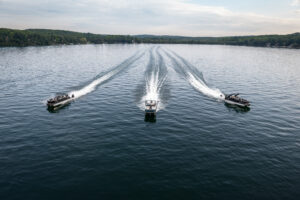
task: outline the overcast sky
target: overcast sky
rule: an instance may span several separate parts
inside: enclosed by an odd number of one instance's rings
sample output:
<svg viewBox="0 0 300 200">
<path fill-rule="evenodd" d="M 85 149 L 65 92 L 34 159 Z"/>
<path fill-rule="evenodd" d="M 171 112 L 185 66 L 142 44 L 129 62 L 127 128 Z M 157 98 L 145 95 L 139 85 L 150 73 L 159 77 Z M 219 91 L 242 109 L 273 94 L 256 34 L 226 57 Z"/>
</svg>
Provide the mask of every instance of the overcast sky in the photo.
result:
<svg viewBox="0 0 300 200">
<path fill-rule="evenodd" d="M 60 29 L 87 32 L 109 34 L 145 34 L 168 35 L 207 36 L 242 35 L 273 34 L 282 34 L 300 32 L 300 0 L 189 0 L 0 0 L 0 27 L 21 29 L 32 28 L 39 28 Z"/>
</svg>

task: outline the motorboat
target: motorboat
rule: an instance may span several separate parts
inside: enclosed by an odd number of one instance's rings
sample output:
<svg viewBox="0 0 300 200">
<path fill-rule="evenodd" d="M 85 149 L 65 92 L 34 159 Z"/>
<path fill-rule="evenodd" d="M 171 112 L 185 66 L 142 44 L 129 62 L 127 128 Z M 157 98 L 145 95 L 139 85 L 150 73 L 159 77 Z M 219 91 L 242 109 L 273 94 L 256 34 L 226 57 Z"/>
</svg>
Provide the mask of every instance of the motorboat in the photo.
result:
<svg viewBox="0 0 300 200">
<path fill-rule="evenodd" d="M 62 94 L 64 95 L 59 95 L 53 98 L 52 98 L 47 101 L 47 105 L 49 109 L 54 109 L 65 105 L 69 103 L 70 103 L 70 101 L 74 99 L 74 94 L 71 95 L 73 96 L 69 96 L 68 94 Z"/>
<path fill-rule="evenodd" d="M 242 107 L 248 107 L 250 106 L 250 102 L 240 97 L 239 98 L 239 93 L 235 93 L 233 94 L 225 95 L 225 100 L 224 98 L 225 103 L 231 104 L 232 105 L 236 105 Z"/>
<path fill-rule="evenodd" d="M 150 116 L 155 116 L 156 114 L 157 109 L 158 101 L 154 100 L 146 100 L 145 103 L 145 115 Z"/>
</svg>

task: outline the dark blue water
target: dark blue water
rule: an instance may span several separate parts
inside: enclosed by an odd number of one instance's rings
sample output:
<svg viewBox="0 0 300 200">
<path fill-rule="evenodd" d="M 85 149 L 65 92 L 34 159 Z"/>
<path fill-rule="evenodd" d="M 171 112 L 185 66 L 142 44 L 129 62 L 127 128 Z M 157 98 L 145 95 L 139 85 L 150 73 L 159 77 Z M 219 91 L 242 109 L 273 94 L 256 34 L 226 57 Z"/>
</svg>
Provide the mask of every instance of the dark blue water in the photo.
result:
<svg viewBox="0 0 300 200">
<path fill-rule="evenodd" d="M 0 199 L 259 199 L 298 199 L 300 195 L 300 50 L 241 47 L 193 45 L 84 45 L 82 46 L 63 46 L 16 48 L 0 48 Z M 54 112 L 48 112 L 45 101 L 60 92 L 76 94 L 76 99 L 69 105 Z M 252 105 L 250 110 L 225 105 L 220 95 L 239 91 Z M 159 100 L 159 110 L 155 122 L 145 122 L 143 101 L 149 98 Z"/>
</svg>

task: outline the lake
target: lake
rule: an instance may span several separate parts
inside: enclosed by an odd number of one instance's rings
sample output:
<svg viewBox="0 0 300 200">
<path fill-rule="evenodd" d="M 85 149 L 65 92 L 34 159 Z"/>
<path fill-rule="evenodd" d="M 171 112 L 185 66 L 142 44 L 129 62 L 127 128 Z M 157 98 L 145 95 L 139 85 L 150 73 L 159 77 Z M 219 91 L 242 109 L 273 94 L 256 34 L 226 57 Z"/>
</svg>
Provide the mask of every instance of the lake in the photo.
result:
<svg viewBox="0 0 300 200">
<path fill-rule="evenodd" d="M 186 199 L 297 199 L 300 195 L 300 50 L 210 45 L 137 45 L 105 44 L 103 45 L 82 45 L 16 48 L 0 48 L 0 199 Z M 75 94 L 75 99 L 69 105 L 55 111 L 47 110 L 46 101 L 59 93 Z M 244 109 L 225 104 L 221 95 L 237 92 L 251 103 L 251 109 Z M 156 119 L 146 119 L 144 113 L 144 102 L 147 98 L 159 101 Z"/>
</svg>

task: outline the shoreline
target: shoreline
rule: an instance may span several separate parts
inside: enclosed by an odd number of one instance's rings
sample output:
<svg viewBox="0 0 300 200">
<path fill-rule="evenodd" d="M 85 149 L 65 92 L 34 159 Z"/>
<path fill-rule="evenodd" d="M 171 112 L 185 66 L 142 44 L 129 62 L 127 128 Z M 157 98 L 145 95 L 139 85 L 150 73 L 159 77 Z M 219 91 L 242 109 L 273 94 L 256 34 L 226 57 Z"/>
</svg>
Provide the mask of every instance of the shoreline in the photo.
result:
<svg viewBox="0 0 300 200">
<path fill-rule="evenodd" d="M 300 33 L 296 33 L 285 35 L 271 35 L 249 36 L 238 36 L 216 37 L 199 37 L 177 36 L 170 36 L 166 35 L 162 36 L 152 35 L 109 35 L 77 32 L 61 30 L 41 29 L 29 29 L 23 30 L 0 28 L 0 47 L 19 47 L 42 46 L 69 45 L 98 44 L 186 44 L 209 45 L 222 45 L 239 46 L 273 48 L 296 49 L 300 49 Z"/>
</svg>

